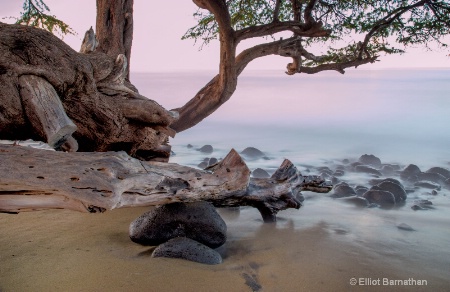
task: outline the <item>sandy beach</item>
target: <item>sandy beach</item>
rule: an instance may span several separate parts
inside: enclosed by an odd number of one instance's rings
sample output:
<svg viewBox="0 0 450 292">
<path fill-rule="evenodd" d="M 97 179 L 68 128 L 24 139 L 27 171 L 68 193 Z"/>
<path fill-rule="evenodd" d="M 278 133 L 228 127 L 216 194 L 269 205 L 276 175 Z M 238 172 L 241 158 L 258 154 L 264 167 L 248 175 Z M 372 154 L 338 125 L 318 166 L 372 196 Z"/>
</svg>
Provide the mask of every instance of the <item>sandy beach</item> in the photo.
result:
<svg viewBox="0 0 450 292">
<path fill-rule="evenodd" d="M 224 210 L 220 211 L 228 226 L 228 242 L 218 249 L 224 258 L 224 263 L 216 266 L 211 266 L 174 259 L 150 258 L 153 247 L 144 247 L 130 241 L 128 237 L 128 224 L 149 208 L 138 208 L 109 211 L 103 214 L 87 214 L 61 210 L 22 213 L 17 215 L 0 214 L 2 224 L 0 240 L 0 291 L 350 291 L 354 290 L 377 291 L 444 291 L 449 287 L 448 269 L 450 262 L 444 251 L 449 240 L 440 238 L 445 236 L 446 223 L 436 218 L 432 227 L 421 223 L 421 215 L 417 213 L 402 218 L 419 231 L 413 232 L 399 230 L 396 226 L 405 212 L 378 210 L 362 210 L 346 205 L 326 209 L 323 205 L 332 203 L 330 197 L 316 197 L 299 210 L 281 212 L 277 224 L 264 224 L 256 210 L 245 208 L 239 212 Z M 374 285 L 378 279 L 401 280 L 425 280 L 425 285 L 383 285 Z M 352 277 L 361 282 L 353 287 L 350 283 Z"/>
</svg>

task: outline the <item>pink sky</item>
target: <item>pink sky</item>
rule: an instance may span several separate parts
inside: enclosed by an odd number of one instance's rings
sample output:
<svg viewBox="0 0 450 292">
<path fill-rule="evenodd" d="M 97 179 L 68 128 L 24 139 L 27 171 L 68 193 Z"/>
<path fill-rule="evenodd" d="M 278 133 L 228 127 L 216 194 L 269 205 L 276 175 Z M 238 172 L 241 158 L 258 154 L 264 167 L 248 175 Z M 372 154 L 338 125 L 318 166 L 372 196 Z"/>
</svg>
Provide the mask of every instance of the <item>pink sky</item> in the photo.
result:
<svg viewBox="0 0 450 292">
<path fill-rule="evenodd" d="M 196 11 L 196 5 L 190 0 L 172 2 L 140 0 L 135 0 L 134 15 L 134 36 L 130 70 L 139 72 L 152 71 L 211 70 L 217 69 L 219 51 L 217 41 L 199 51 L 199 45 L 189 40 L 181 41 L 181 37 L 187 29 L 195 24 L 192 14 Z M 54 15 L 68 23 L 79 34 L 75 36 L 66 36 L 64 40 L 77 51 L 79 49 L 84 32 L 91 26 L 95 27 L 95 0 L 79 0 L 75 1 L 63 0 L 45 0 Z M 401 56 L 382 56 L 377 64 L 360 67 L 366 69 L 373 69 L 403 67 L 450 67 L 450 57 L 446 56 L 449 52 L 442 51 L 434 52 L 426 52 L 422 49 L 415 49 Z M 255 61 L 247 68 L 252 69 L 274 69 L 283 72 L 289 59 L 274 56 Z M 1 7 L 0 18 L 8 16 L 18 16 L 23 2 L 22 0 L 0 0 Z M 2 19 L 3 22 L 14 22 L 9 19 Z M 166 8 L 170 4 L 170 11 Z"/>
</svg>

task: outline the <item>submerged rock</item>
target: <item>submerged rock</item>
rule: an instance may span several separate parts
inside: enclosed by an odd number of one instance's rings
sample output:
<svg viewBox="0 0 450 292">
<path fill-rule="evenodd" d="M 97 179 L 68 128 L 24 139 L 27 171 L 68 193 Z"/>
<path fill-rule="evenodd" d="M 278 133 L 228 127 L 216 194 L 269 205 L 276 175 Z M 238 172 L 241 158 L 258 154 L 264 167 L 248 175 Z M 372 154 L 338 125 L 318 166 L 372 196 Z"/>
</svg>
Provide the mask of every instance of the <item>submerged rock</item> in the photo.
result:
<svg viewBox="0 0 450 292">
<path fill-rule="evenodd" d="M 362 196 L 365 192 L 369 190 L 369 188 L 364 186 L 359 185 L 355 187 L 355 191 L 357 196 Z"/>
<path fill-rule="evenodd" d="M 441 184 L 445 183 L 446 179 L 444 176 L 438 173 L 430 173 L 424 172 L 426 173 L 421 173 L 417 175 L 419 181 L 430 181 L 436 183 Z"/>
<path fill-rule="evenodd" d="M 176 237 L 187 237 L 213 248 L 219 247 L 225 243 L 226 239 L 226 224 L 217 212 L 213 205 L 207 202 L 201 201 L 192 203 L 176 203 L 168 204 L 154 208 L 154 209 L 143 214 L 132 222 L 129 229 L 129 235 L 132 241 L 144 245 L 149 245 L 156 246 L 169 240 Z"/>
<path fill-rule="evenodd" d="M 256 148 L 252 147 L 247 147 L 240 153 L 243 155 L 247 157 L 248 158 L 255 159 L 264 157 L 265 155 L 263 152 Z"/>
<path fill-rule="evenodd" d="M 359 162 L 363 164 L 372 166 L 376 168 L 380 168 L 381 166 L 381 160 L 377 157 L 371 154 L 363 154 L 358 160 Z"/>
<path fill-rule="evenodd" d="M 450 170 L 440 167 L 433 167 L 426 171 L 426 173 L 437 173 L 443 176 L 447 179 L 450 178 Z"/>
<path fill-rule="evenodd" d="M 411 164 L 407 166 L 400 174 L 401 179 L 405 180 L 409 180 L 409 181 L 418 179 L 416 178 L 421 172 L 420 168 L 417 165 Z"/>
<path fill-rule="evenodd" d="M 203 161 L 203 162 L 200 163 L 196 166 L 202 169 L 204 169 L 209 166 L 208 165 L 207 163 Z"/>
<path fill-rule="evenodd" d="M 263 169 L 259 168 L 257 168 L 251 173 L 252 177 L 257 178 L 269 178 L 270 176 L 268 172 Z"/>
<path fill-rule="evenodd" d="M 396 203 L 403 201 L 405 201 L 407 197 L 406 191 L 405 190 L 401 184 L 397 184 L 391 181 L 386 180 L 376 185 L 382 190 L 391 192 L 394 196 L 396 201 Z"/>
<path fill-rule="evenodd" d="M 356 172 L 359 172 L 366 173 L 378 176 L 382 176 L 381 172 L 369 166 L 363 165 L 358 165 L 354 168 Z"/>
<path fill-rule="evenodd" d="M 370 203 L 369 202 L 366 198 L 358 196 L 349 196 L 351 197 L 347 197 L 339 198 L 338 200 L 343 202 L 352 204 L 358 207 L 368 207 Z"/>
<path fill-rule="evenodd" d="M 203 153 L 212 153 L 213 151 L 213 147 L 210 145 L 205 145 L 200 148 L 198 149 L 197 150 Z"/>
<path fill-rule="evenodd" d="M 419 181 L 415 183 L 414 184 L 415 187 L 420 187 L 424 188 L 440 190 L 441 188 L 442 187 L 438 184 L 430 181 Z"/>
<path fill-rule="evenodd" d="M 378 204 L 382 206 L 392 205 L 396 204 L 395 196 L 390 192 L 389 191 L 379 190 L 374 190 L 373 189 L 364 193 L 362 197 L 366 198 L 370 203 L 374 203 Z"/>
<path fill-rule="evenodd" d="M 206 264 L 213 265 L 222 263 L 222 258 L 220 254 L 216 251 L 194 240 L 184 237 L 178 237 L 170 240 L 160 245 L 153 251 L 152 256 L 153 258 L 160 257 L 173 258 L 177 258 L 191 261 Z"/>
<path fill-rule="evenodd" d="M 341 169 L 337 169 L 333 174 L 333 176 L 335 176 L 340 177 L 345 175 L 345 171 Z"/>
<path fill-rule="evenodd" d="M 333 192 L 332 197 L 337 198 L 347 197 L 356 195 L 356 193 L 354 189 L 346 184 L 347 183 L 340 183 L 342 184 L 338 184 L 334 189 L 334 194 Z"/>
<path fill-rule="evenodd" d="M 397 224 L 397 228 L 401 230 L 410 231 L 414 231 L 416 230 L 407 224 L 403 223 L 402 223 L 398 225 Z"/>
<path fill-rule="evenodd" d="M 214 164 L 218 163 L 218 159 L 214 157 L 211 157 L 208 161 L 208 166 L 214 165 Z"/>
</svg>

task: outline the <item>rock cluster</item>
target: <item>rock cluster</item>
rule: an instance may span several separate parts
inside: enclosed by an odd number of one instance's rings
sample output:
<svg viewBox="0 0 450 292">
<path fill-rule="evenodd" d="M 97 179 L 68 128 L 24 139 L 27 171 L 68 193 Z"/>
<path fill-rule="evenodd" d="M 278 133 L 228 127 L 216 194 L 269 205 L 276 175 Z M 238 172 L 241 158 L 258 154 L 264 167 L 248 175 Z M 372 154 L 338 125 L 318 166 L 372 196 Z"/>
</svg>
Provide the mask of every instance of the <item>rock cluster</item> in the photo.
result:
<svg viewBox="0 0 450 292">
<path fill-rule="evenodd" d="M 129 233 L 130 239 L 135 242 L 143 245 L 158 246 L 154 251 L 152 257 L 165 257 L 180 258 L 192 261 L 208 264 L 218 264 L 222 262 L 220 254 L 213 249 L 225 244 L 226 238 L 227 226 L 216 210 L 213 205 L 207 202 L 200 201 L 192 203 L 175 203 L 163 205 L 155 208 L 141 215 L 130 224 Z"/>
<path fill-rule="evenodd" d="M 416 165 L 412 164 L 402 167 L 396 164 L 384 164 L 377 156 L 365 154 L 353 162 L 348 158 L 333 167 L 329 166 L 316 167 L 316 169 L 322 177 L 330 180 L 335 184 L 333 192 L 331 196 L 342 201 L 365 207 L 386 207 L 404 205 L 407 200 L 407 194 L 420 190 L 426 189 L 431 190 L 431 195 L 437 195 L 438 191 L 443 187 L 450 188 L 450 171 L 441 167 L 433 167 L 424 172 Z M 369 187 L 360 185 L 353 186 L 348 182 L 342 180 L 346 174 L 369 176 Z M 414 210 L 421 210 L 432 209 L 431 202 L 427 200 L 420 200 L 412 203 L 414 204 L 410 207 Z"/>
</svg>

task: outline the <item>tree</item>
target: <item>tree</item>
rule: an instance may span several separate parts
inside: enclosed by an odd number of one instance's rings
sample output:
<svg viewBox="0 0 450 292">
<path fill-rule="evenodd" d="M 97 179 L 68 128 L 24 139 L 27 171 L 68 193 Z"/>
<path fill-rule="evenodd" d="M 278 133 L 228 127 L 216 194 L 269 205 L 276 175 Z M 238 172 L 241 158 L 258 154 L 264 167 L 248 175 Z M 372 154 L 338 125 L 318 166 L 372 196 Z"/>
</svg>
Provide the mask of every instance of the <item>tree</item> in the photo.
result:
<svg viewBox="0 0 450 292">
<path fill-rule="evenodd" d="M 443 47 L 450 28 L 450 5 L 447 1 L 427 0 L 360 1 L 356 0 L 228 0 L 193 0 L 200 10 L 195 14 L 200 22 L 186 33 L 185 38 L 201 39 L 206 43 L 217 37 L 220 43 L 220 65 L 218 74 L 185 105 L 170 112 L 141 95 L 128 79 L 133 26 L 133 0 L 114 1 L 97 0 L 97 38 L 91 28 L 86 34 L 79 54 L 48 32 L 28 26 L 0 24 L 0 138 L 16 140 L 30 138 L 47 141 L 56 149 L 90 151 L 122 150 L 141 160 L 167 160 L 171 150 L 167 143 L 168 137 L 195 125 L 212 113 L 230 98 L 236 89 L 238 77 L 252 60 L 269 55 L 277 55 L 293 59 L 287 66 L 287 75 L 299 73 L 315 74 L 327 70 L 334 70 L 344 74 L 344 69 L 375 62 L 381 53 L 401 53 L 402 49 L 391 46 L 390 41 L 402 46 L 427 45 L 432 41 Z M 122 154 L 69 155 L 33 153 L 28 149 L 0 148 L 4 177 L 0 177 L 0 211 L 13 212 L 46 208 L 68 208 L 92 212 L 124 206 L 162 204 L 173 200 L 184 201 L 209 200 L 220 206 L 248 204 L 258 208 L 266 221 L 273 221 L 278 210 L 300 207 L 295 196 L 302 188 L 325 193 L 331 189 L 321 178 L 301 176 L 289 161 L 285 161 L 270 179 L 249 179 L 249 171 L 235 151 L 230 152 L 232 159 L 226 159 L 211 169 L 212 174 L 177 165 L 140 162 Z M 62 23 L 41 12 L 48 9 L 41 0 L 26 0 L 23 8 L 40 10 L 23 19 L 42 19 L 24 22 L 33 25 L 44 23 L 50 17 L 55 25 L 43 26 L 51 30 Z M 262 43 L 238 52 L 238 46 L 243 40 L 266 36 Z M 343 47 L 330 47 L 322 54 L 313 53 L 311 47 L 329 45 Z M 275 39 L 276 33 L 292 33 L 286 38 Z M 74 175 L 72 165 L 85 161 Z M 35 172 L 50 174 L 49 180 Z M 56 172 L 64 178 L 59 181 L 57 177 Z M 345 35 L 355 40 L 346 41 Z"/>
<path fill-rule="evenodd" d="M 204 87 L 185 105 L 176 109 L 180 114 L 180 118 L 170 126 L 177 131 L 182 131 L 193 126 L 212 113 L 230 98 L 236 88 L 238 76 L 252 60 L 270 55 L 276 55 L 291 58 L 292 62 L 288 63 L 286 74 L 291 75 L 298 73 L 314 74 L 327 70 L 334 70 L 343 73 L 346 68 L 377 62 L 380 53 L 394 54 L 403 52 L 399 48 L 391 46 L 390 41 L 402 46 L 421 45 L 428 46 L 431 41 L 443 47 L 447 46 L 442 39 L 449 34 L 450 27 L 450 4 L 446 1 L 422 0 L 409 1 L 403 0 L 396 1 L 322 0 L 278 0 L 274 1 L 254 0 L 233 0 L 225 1 L 203 0 L 192 0 L 201 9 L 193 15 L 198 19 L 198 24 L 187 32 L 183 38 L 201 39 L 205 44 L 218 37 L 220 42 L 220 65 L 219 74 Z M 267 37 L 266 41 L 237 53 L 238 46 L 242 41 L 258 37 Z M 315 46 L 330 46 L 324 54 L 316 55 L 309 49 Z M 285 39 L 274 40 L 274 35 L 281 32 L 291 32 L 292 36 Z M 343 43 L 342 47 L 335 46 Z"/>
<path fill-rule="evenodd" d="M 190 128 L 212 113 L 230 98 L 236 89 L 238 77 L 252 60 L 270 55 L 277 55 L 291 59 L 287 66 L 287 75 L 300 73 L 313 74 L 332 69 L 343 74 L 345 69 L 375 62 L 381 53 L 394 54 L 402 52 L 405 47 L 416 45 L 430 46 L 431 42 L 446 48 L 445 38 L 450 31 L 450 5 L 448 1 L 428 0 L 363 1 L 357 0 L 193 0 L 199 9 L 194 15 L 198 20 L 198 25 L 188 30 L 184 37 L 208 42 L 218 37 L 220 44 L 220 64 L 218 74 L 184 105 L 171 111 L 167 111 L 138 94 L 137 90 L 128 80 L 132 42 L 133 20 L 133 0 L 115 1 L 97 0 L 97 38 L 90 32 L 84 37 L 93 52 L 82 55 L 71 53 L 70 60 L 66 58 L 67 50 L 61 43 L 32 29 L 25 34 L 17 34 L 18 29 L 10 32 L 10 43 L 4 42 L 5 56 L 15 51 L 27 52 L 28 59 L 11 57 L 24 64 L 38 56 L 42 56 L 37 63 L 47 65 L 45 73 L 24 70 L 30 74 L 44 76 L 56 91 L 70 117 L 79 129 L 73 133 L 82 151 L 124 150 L 140 159 L 152 159 L 158 156 L 168 157 L 170 148 L 165 143 L 167 136 Z M 34 34 L 39 35 L 54 46 L 45 53 L 50 54 L 54 50 L 66 53 L 57 56 L 66 59 L 56 62 L 73 63 L 63 76 L 78 75 L 83 66 L 83 77 L 74 78 L 50 78 L 57 64 L 50 64 L 38 49 L 24 46 L 24 40 Z M 26 119 L 18 119 L 23 113 L 15 111 L 2 118 L 9 121 L 15 116 L 14 122 L 4 123 L 6 130 L 2 135 L 14 138 L 21 121 L 23 127 L 27 123 Z M 238 46 L 245 40 L 262 37 L 261 43 L 238 52 Z M 4 70 L 19 70 L 3 59 L 0 66 Z M 66 90 L 67 84 L 80 95 L 86 98 L 75 98 Z M 25 3 L 43 3 L 42 0 L 26 0 Z M 278 33 L 284 33 L 283 37 L 278 39 Z M 9 94 L 16 98 L 21 94 Z M 9 30 L 3 27 L 3 34 Z M 18 106 L 17 99 L 13 105 Z"/>
</svg>

